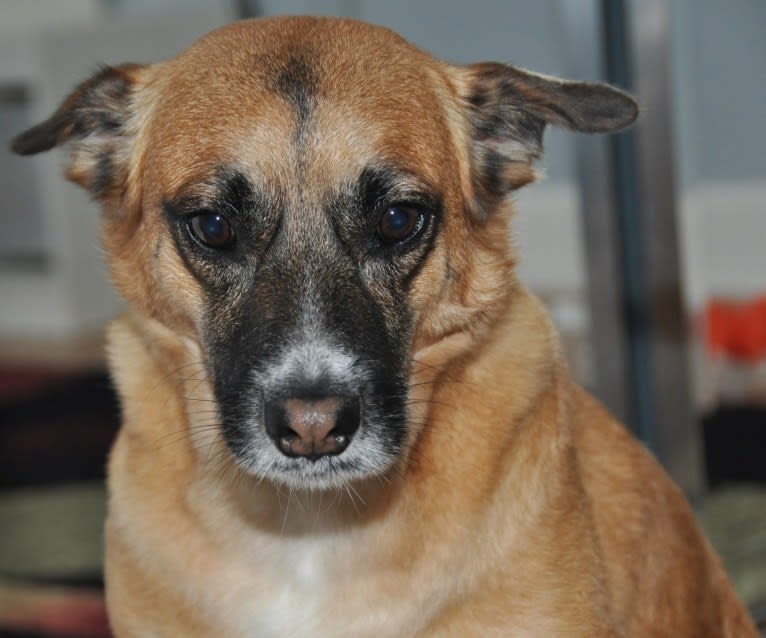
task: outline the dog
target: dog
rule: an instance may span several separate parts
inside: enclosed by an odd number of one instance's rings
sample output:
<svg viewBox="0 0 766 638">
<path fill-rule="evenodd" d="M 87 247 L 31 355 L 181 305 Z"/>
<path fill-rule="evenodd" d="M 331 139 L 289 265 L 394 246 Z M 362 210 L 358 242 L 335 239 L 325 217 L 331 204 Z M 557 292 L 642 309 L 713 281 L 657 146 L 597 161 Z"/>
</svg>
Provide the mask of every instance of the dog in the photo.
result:
<svg viewBox="0 0 766 638">
<path fill-rule="evenodd" d="M 13 150 L 26 155 L 64 145 L 68 152 L 67 177 L 87 189 L 103 209 L 102 236 L 111 278 L 130 308 L 108 328 L 108 359 L 122 405 L 123 425 L 110 456 L 106 557 L 107 605 L 117 637 L 424 637 L 429 636 L 756 637 L 756 631 L 684 498 L 649 453 L 568 375 L 556 333 L 540 303 L 517 281 L 509 238 L 510 193 L 533 180 L 547 124 L 584 132 L 611 132 L 631 125 L 638 113 L 632 97 L 607 85 L 558 80 L 494 62 L 460 66 L 436 60 L 386 29 L 338 18 L 277 18 L 234 23 L 211 33 L 169 62 L 104 68 L 73 91 L 51 118 L 14 139 Z"/>
</svg>

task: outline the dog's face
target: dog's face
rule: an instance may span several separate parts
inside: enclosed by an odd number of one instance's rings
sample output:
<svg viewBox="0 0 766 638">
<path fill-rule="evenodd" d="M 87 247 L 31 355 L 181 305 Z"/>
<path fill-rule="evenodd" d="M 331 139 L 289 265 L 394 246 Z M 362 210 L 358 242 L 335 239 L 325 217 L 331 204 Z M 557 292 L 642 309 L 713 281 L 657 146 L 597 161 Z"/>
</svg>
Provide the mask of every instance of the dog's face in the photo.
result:
<svg viewBox="0 0 766 638">
<path fill-rule="evenodd" d="M 81 85 L 49 120 L 16 138 L 13 148 L 26 155 L 69 142 L 69 177 L 89 189 L 104 207 L 104 241 L 115 286 L 137 311 L 164 323 L 197 349 L 210 379 L 218 428 L 242 470 L 289 486 L 323 488 L 383 474 L 407 456 L 418 435 L 421 391 L 439 346 L 457 335 L 469 335 L 490 322 L 511 294 L 513 257 L 508 246 L 506 195 L 534 178 L 531 162 L 539 156 L 546 122 L 586 131 L 614 131 L 632 122 L 637 111 L 630 97 L 603 85 L 560 82 L 494 63 L 460 67 L 435 60 L 386 30 L 350 21 L 293 18 L 237 23 L 208 35 L 176 59 L 152 66 L 127 65 L 105 70 Z M 455 357 L 461 348 L 441 349 Z"/>
</svg>

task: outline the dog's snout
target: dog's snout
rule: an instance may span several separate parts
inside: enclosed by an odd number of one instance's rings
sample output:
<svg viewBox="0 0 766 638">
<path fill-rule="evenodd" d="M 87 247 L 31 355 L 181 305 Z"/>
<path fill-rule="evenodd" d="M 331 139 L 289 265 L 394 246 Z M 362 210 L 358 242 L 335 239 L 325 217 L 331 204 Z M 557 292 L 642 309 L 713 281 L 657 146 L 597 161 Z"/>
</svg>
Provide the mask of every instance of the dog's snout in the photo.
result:
<svg viewBox="0 0 766 638">
<path fill-rule="evenodd" d="M 313 461 L 323 456 L 340 454 L 346 449 L 359 426 L 361 416 L 360 399 L 334 396 L 316 399 L 286 398 L 267 401 L 264 407 L 264 423 L 267 432 L 279 450 L 287 456 L 305 457 Z"/>
</svg>

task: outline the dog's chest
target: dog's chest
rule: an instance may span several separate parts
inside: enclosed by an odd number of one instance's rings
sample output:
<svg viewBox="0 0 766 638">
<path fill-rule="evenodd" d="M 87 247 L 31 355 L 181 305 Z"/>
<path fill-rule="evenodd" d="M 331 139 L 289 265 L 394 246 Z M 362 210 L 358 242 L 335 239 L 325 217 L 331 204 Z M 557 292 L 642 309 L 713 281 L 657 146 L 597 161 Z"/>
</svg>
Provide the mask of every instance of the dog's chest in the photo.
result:
<svg viewBox="0 0 766 638">
<path fill-rule="evenodd" d="M 306 635 L 307 628 L 314 628 L 314 636 L 326 623 L 325 614 L 328 607 L 332 606 L 335 587 L 333 572 L 327 565 L 328 548 L 321 543 L 289 543 L 282 549 L 273 550 L 272 556 L 259 559 L 260 580 L 265 579 L 258 598 L 240 607 L 238 624 L 244 636 L 256 638 L 282 637 L 288 635 Z"/>
<path fill-rule="evenodd" d="M 393 566 L 387 556 L 396 555 L 400 544 L 398 535 L 390 535 L 382 525 L 344 526 L 322 520 L 334 512 L 325 502 L 294 499 L 281 517 L 274 518 L 273 525 L 254 525 L 251 519 L 237 515 L 205 484 L 201 483 L 190 490 L 187 500 L 192 516 L 177 516 L 189 525 L 187 537 L 200 539 L 195 551 L 201 559 L 189 561 L 189 551 L 165 539 L 162 544 L 170 571 L 180 574 L 186 584 L 187 603 L 204 614 L 207 625 L 221 629 L 219 635 L 247 638 L 283 638 L 287 636 L 398 638 L 411 632 L 412 624 L 424 610 L 402 593 L 411 590 L 411 570 Z"/>
<path fill-rule="evenodd" d="M 257 583 L 244 583 L 224 615 L 236 623 L 235 634 L 253 638 L 283 638 L 287 636 L 341 637 L 346 636 L 357 638 L 407 635 L 407 629 L 411 630 L 417 610 L 406 603 L 407 599 L 398 588 L 399 601 L 387 600 L 379 578 L 365 571 L 364 561 L 354 567 L 334 541 L 284 541 L 264 550 L 264 554 L 252 565 L 257 571 Z M 354 553 L 347 546 L 346 553 Z"/>
</svg>

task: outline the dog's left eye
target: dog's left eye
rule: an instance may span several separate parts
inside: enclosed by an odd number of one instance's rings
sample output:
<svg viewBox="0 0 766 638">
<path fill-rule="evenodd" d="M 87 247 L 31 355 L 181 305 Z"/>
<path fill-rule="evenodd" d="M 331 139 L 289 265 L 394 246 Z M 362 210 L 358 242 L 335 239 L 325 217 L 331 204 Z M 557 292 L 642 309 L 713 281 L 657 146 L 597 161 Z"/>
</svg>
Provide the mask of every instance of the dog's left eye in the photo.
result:
<svg viewBox="0 0 766 638">
<path fill-rule="evenodd" d="M 378 226 L 378 236 L 386 243 L 396 243 L 401 242 L 413 236 L 423 227 L 425 220 L 425 216 L 423 212 L 411 206 L 403 205 L 395 205 L 386 208 L 381 217 Z"/>
<path fill-rule="evenodd" d="M 225 217 L 215 212 L 205 212 L 194 216 L 189 223 L 190 231 L 197 240 L 206 246 L 217 249 L 221 249 L 226 248 L 232 245 L 234 241 L 234 233 L 231 225 Z"/>
</svg>

